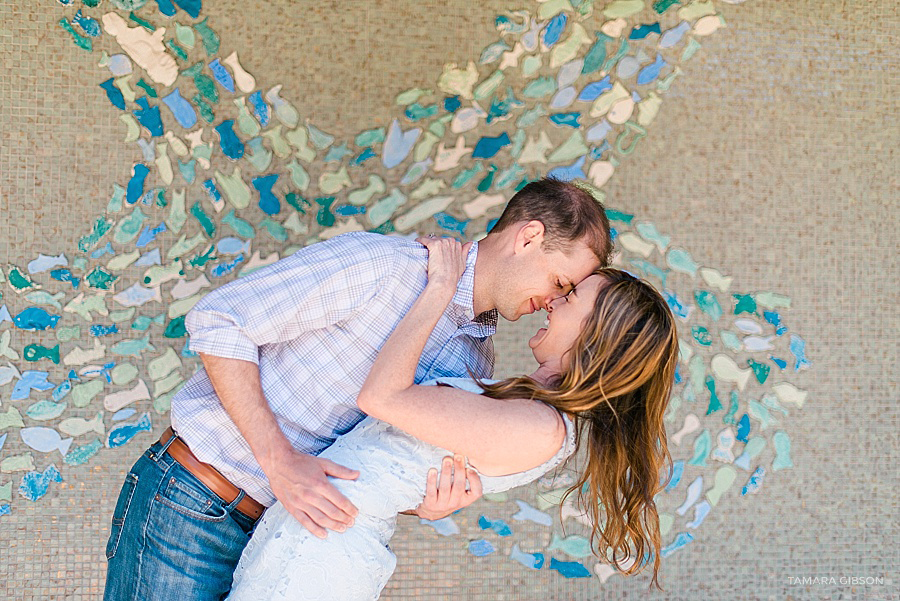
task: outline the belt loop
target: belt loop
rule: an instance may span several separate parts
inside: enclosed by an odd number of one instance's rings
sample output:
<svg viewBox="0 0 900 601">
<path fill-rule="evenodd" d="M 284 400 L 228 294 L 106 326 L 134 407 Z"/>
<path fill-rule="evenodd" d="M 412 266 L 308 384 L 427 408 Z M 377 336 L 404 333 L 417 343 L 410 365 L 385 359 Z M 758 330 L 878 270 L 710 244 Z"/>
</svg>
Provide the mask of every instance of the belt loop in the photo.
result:
<svg viewBox="0 0 900 601">
<path fill-rule="evenodd" d="M 229 513 L 235 510 L 240 502 L 243 500 L 246 495 L 245 491 L 243 489 L 239 489 L 239 493 L 235 499 L 225 507 L 225 510 L 229 512 Z"/>
<path fill-rule="evenodd" d="M 177 433 L 172 429 L 173 434 L 166 443 L 164 443 L 158 453 L 158 456 L 161 456 L 165 454 L 168 448 L 178 437 Z"/>
</svg>

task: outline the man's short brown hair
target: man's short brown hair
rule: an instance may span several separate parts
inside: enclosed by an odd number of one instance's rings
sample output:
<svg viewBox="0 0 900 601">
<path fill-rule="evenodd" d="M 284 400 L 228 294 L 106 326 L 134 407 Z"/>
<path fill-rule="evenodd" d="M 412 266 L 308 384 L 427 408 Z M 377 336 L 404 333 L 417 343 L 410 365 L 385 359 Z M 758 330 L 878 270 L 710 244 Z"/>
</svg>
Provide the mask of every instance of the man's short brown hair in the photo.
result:
<svg viewBox="0 0 900 601">
<path fill-rule="evenodd" d="M 575 184 L 552 178 L 544 178 L 527 184 L 511 198 L 491 232 L 499 232 L 519 222 L 537 220 L 544 224 L 545 231 L 542 249 L 547 252 L 556 251 L 569 252 L 578 241 L 585 243 L 594 253 L 602 266 L 607 266 L 611 258 L 612 247 L 609 222 L 602 204 L 586 189 Z"/>
</svg>

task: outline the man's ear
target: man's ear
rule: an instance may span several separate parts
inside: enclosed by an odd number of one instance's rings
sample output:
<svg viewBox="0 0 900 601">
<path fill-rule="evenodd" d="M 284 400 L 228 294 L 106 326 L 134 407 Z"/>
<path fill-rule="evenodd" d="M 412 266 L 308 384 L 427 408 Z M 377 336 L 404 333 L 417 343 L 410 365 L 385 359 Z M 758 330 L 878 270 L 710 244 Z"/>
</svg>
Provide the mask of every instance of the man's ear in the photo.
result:
<svg viewBox="0 0 900 601">
<path fill-rule="evenodd" d="M 545 228 L 543 223 L 538 220 L 532 220 L 525 223 L 520 227 L 516 240 L 516 251 L 527 249 L 532 250 L 540 248 L 544 238 Z"/>
</svg>

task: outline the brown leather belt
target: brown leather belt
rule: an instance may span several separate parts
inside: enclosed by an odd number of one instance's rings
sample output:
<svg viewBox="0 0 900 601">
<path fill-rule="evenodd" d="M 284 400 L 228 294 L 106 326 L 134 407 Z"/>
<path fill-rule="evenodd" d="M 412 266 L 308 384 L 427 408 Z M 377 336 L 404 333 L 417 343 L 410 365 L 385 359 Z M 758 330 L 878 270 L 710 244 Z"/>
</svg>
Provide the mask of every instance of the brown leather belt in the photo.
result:
<svg viewBox="0 0 900 601">
<path fill-rule="evenodd" d="M 212 466 L 197 459 L 187 445 L 180 438 L 176 437 L 168 447 L 168 452 L 171 457 L 202 482 L 211 490 L 228 503 L 233 502 L 242 491 L 233 484 Z M 236 509 L 252 519 L 257 520 L 267 508 L 246 494 L 237 505 Z M 159 441 L 164 446 L 175 434 L 170 425 L 163 433 Z"/>
</svg>

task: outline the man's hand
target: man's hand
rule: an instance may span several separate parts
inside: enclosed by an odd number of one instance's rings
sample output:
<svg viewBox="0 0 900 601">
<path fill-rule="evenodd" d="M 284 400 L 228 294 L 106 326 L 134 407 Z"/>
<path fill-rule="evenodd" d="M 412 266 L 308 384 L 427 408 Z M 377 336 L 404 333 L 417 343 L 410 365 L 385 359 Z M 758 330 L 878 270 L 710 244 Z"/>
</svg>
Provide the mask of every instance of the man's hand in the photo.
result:
<svg viewBox="0 0 900 601">
<path fill-rule="evenodd" d="M 482 487 L 480 479 L 475 471 L 465 467 L 464 457 L 457 455 L 453 458 L 448 457 L 444 458 L 439 483 L 436 469 L 430 469 L 427 477 L 425 498 L 414 513 L 421 518 L 432 521 L 446 517 L 456 511 L 472 504 L 482 496 Z M 469 490 L 465 490 L 467 479 L 469 484 Z"/>
<path fill-rule="evenodd" d="M 270 469 L 267 473 L 272 490 L 277 499 L 282 503 L 291 515 L 313 534 L 321 539 L 326 537 L 326 528 L 342 532 L 351 526 L 359 510 L 328 480 L 328 476 L 344 479 L 357 479 L 359 472 L 337 464 L 329 460 L 308 455 L 292 450 L 289 455 L 282 458 L 274 469 Z"/>
</svg>

